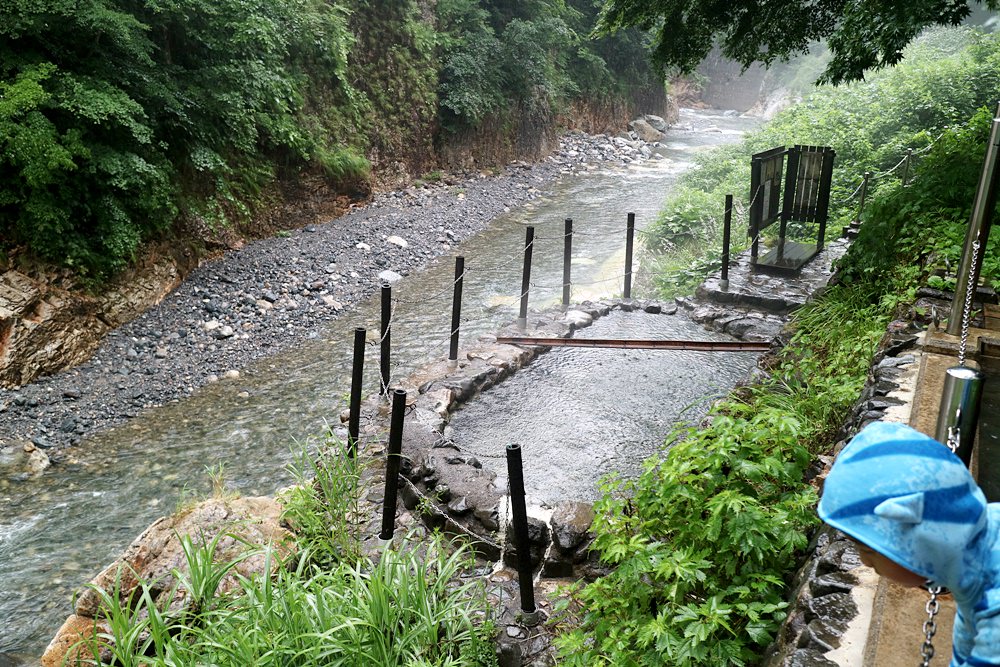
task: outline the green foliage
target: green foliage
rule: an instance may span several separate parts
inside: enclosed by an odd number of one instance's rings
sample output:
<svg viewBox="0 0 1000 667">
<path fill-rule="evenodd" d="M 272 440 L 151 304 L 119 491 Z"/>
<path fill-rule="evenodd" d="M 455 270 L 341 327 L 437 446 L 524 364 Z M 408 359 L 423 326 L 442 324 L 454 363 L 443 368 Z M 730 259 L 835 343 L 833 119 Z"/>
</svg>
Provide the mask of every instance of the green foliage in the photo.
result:
<svg viewBox="0 0 1000 667">
<path fill-rule="evenodd" d="M 992 121 L 993 111 L 984 107 L 966 124 L 948 128 L 916 166 L 913 184 L 905 188 L 896 183 L 880 189 L 867 206 L 861 233 L 841 267 L 845 280 L 870 282 L 885 286 L 904 281 L 912 290 L 922 275 L 936 269 L 957 270 Z M 979 251 L 983 261 L 981 277 L 986 283 L 1000 289 L 1000 240 L 993 234 L 988 247 Z M 950 280 L 937 278 L 937 287 L 954 287 L 953 275 Z"/>
<path fill-rule="evenodd" d="M 517 3 L 469 0 L 443 0 L 437 4 L 439 59 L 441 63 L 439 94 L 444 127 L 451 130 L 476 126 L 491 115 L 502 115 L 521 105 L 542 105 L 551 110 L 559 110 L 573 100 L 596 101 L 626 98 L 634 94 L 663 88 L 663 81 L 653 74 L 646 59 L 647 43 L 643 32 L 632 30 L 613 37 L 591 38 L 601 5 L 594 0 L 572 0 L 563 3 L 551 0 Z"/>
<path fill-rule="evenodd" d="M 968 0 L 917 0 L 901 5 L 894 3 L 847 3 L 831 0 L 817 2 L 773 0 L 740 0 L 724 3 L 700 0 L 608 0 L 599 26 L 605 33 L 632 26 L 656 29 L 653 57 L 661 68 L 673 68 L 688 74 L 707 56 L 714 45 L 719 44 L 724 55 L 748 67 L 757 61 L 769 65 L 808 52 L 820 41 L 827 42 L 831 57 L 820 79 L 834 84 L 863 79 L 866 73 L 900 63 L 906 46 L 930 26 L 956 26 L 972 13 Z M 1000 8 L 997 0 L 982 0 L 981 4 L 993 10 Z"/>
<path fill-rule="evenodd" d="M 573 591 L 572 603 L 563 607 L 565 632 L 557 639 L 565 665 L 637 665 L 706 666 L 751 664 L 773 637 L 785 615 L 785 582 L 807 540 L 805 530 L 817 521 L 814 512 L 815 492 L 802 478 L 814 452 L 828 445 L 829 433 L 841 423 L 865 381 L 868 361 L 887 322 L 878 309 L 869 305 L 870 293 L 852 288 L 835 288 L 796 315 L 797 332 L 770 379 L 716 406 L 703 426 L 677 429 L 670 437 L 666 454 L 648 459 L 639 478 L 624 482 L 613 478 L 605 482 L 594 525 L 596 549 L 604 562 L 616 566 L 612 574 Z"/>
<path fill-rule="evenodd" d="M 192 2 L 157 1 L 138 5 L 111 0 L 39 4 L 17 0 L 0 8 L 0 182 L 0 242 L 8 246 L 23 244 L 43 259 L 76 268 L 85 279 L 102 280 L 125 267 L 143 241 L 165 231 L 183 207 L 211 210 L 203 201 L 219 196 L 221 209 L 239 210 L 279 168 L 306 165 L 316 157 L 323 167 L 355 177 L 365 166 L 358 158 L 333 160 L 341 152 L 306 110 L 308 100 L 335 93 L 350 107 L 352 90 L 346 79 L 347 55 L 351 42 L 343 8 L 315 0 Z"/>
<path fill-rule="evenodd" d="M 101 647 L 110 648 L 115 664 L 155 667 L 209 665 L 236 667 L 403 665 L 410 667 L 498 667 L 495 651 L 496 628 L 488 614 L 482 580 L 473 577 L 461 583 L 475 559 L 465 547 L 452 544 L 439 535 L 418 539 L 413 535 L 389 545 L 371 558 L 362 554 L 358 501 L 364 464 L 347 457 L 339 443 L 328 438 L 314 460 L 304 452 L 292 467 L 301 483 L 283 495 L 284 517 L 295 534 L 299 554 L 282 561 L 274 546 L 248 547 L 230 561 L 218 561 L 218 543 L 231 536 L 221 533 L 212 539 L 180 537 L 187 567 L 174 569 L 175 589 L 154 597 L 152 582 L 139 581 L 132 594 L 124 593 L 120 575 L 110 591 L 96 589 L 109 630 L 83 643 L 97 656 Z M 236 566 L 248 558 L 262 561 L 261 573 L 246 577 Z M 225 576 L 235 576 L 238 585 L 225 596 L 217 592 Z"/>
<path fill-rule="evenodd" d="M 203 607 L 199 615 L 171 616 L 155 605 L 147 582 L 140 582 L 133 597 L 122 600 L 120 578 L 111 592 L 99 591 L 102 614 L 111 629 L 88 642 L 91 649 L 109 646 L 116 664 L 156 667 L 196 665 L 279 667 L 292 664 L 306 666 L 402 665 L 436 667 L 497 667 L 493 646 L 495 627 L 490 621 L 477 624 L 485 616 L 483 592 L 477 583 L 454 584 L 471 557 L 463 548 L 451 551 L 440 537 L 421 545 L 411 542 L 385 548 L 374 564 L 362 559 L 352 563 L 343 562 L 328 570 L 311 569 L 304 559 L 282 565 L 274 576 L 238 576 L 240 593 L 211 608 Z M 263 550 L 265 569 L 270 570 L 276 556 L 272 549 Z M 211 562 L 210 548 L 206 545 L 194 562 Z"/>
<path fill-rule="evenodd" d="M 822 86 L 802 102 L 777 115 L 768 125 L 747 135 L 741 145 L 724 147 L 696 157 L 696 168 L 684 174 L 659 219 L 647 230 L 650 248 L 668 247 L 678 230 L 691 230 L 706 260 L 685 262 L 673 269 L 669 256 L 658 270 L 658 284 L 668 291 L 692 289 L 702 277 L 716 269 L 721 246 L 718 222 L 726 193 L 736 195 L 733 229 L 734 249 L 746 244 L 740 229 L 746 229 L 751 154 L 781 145 L 811 144 L 832 146 L 837 152 L 831 196 L 830 235 L 839 233 L 838 220 L 851 220 L 857 207 L 856 191 L 865 170 L 875 174 L 869 193 L 869 211 L 877 210 L 880 190 L 898 188 L 899 171 L 886 175 L 910 147 L 919 154 L 912 175 L 926 184 L 915 183 L 900 196 L 912 198 L 925 191 L 928 197 L 944 197 L 950 203 L 930 206 L 919 224 L 935 226 L 934 215 L 965 223 L 985 139 L 970 140 L 952 150 L 952 166 L 945 166 L 934 156 L 951 142 L 948 132 L 929 154 L 922 153 L 945 128 L 964 125 L 982 104 L 994 104 L 995 91 L 1000 88 L 1000 37 L 965 29 L 942 29 L 929 32 L 909 48 L 906 60 L 890 70 L 873 75 L 867 82 L 835 88 Z M 862 232 L 874 249 L 869 254 L 872 261 L 897 260 L 884 250 L 888 232 L 883 228 L 880 233 Z M 954 224 L 940 245 L 953 247 Z M 856 263 L 867 261 L 861 249 L 851 255 Z M 896 200 L 897 222 L 904 217 Z M 925 174 L 936 174 L 929 182 Z"/>
<path fill-rule="evenodd" d="M 348 456 L 345 445 L 330 436 L 314 456 L 304 447 L 289 467 L 297 484 L 283 496 L 284 518 L 295 533 L 299 544 L 309 552 L 314 563 L 320 566 L 329 566 L 343 560 L 351 561 L 358 558 L 359 533 L 356 520 L 359 510 L 358 501 L 363 464 Z"/>
</svg>

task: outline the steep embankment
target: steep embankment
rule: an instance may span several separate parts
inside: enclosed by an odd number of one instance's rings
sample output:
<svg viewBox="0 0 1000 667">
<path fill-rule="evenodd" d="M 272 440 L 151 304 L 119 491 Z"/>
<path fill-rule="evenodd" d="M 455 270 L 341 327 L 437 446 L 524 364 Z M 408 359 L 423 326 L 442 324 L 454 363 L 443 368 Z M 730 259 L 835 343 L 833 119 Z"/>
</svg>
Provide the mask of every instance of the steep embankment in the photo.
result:
<svg viewBox="0 0 1000 667">
<path fill-rule="evenodd" d="M 640 110 L 670 117 L 669 99 L 646 65 L 644 47 L 634 31 L 599 40 L 585 40 L 596 18 L 595 7 L 509 6 L 488 1 L 374 3 L 356 0 L 305 7 L 283 0 L 272 5 L 234 9 L 240 20 L 224 20 L 225 12 L 198 5 L 167 11 L 125 8 L 100 18 L 109 37 L 95 46 L 84 27 L 98 19 L 79 7 L 60 17 L 58 33 L 45 32 L 53 17 L 43 9 L 22 6 L 20 27 L 0 30 L 9 40 L 0 46 L 0 95 L 12 101 L 0 114 L 0 272 L 15 271 L 0 278 L 0 386 L 16 386 L 83 361 L 105 335 L 161 299 L 205 257 L 275 231 L 328 220 L 373 189 L 386 191 L 437 169 L 483 170 L 515 160 L 539 160 L 556 149 L 562 126 L 616 132 Z"/>
</svg>

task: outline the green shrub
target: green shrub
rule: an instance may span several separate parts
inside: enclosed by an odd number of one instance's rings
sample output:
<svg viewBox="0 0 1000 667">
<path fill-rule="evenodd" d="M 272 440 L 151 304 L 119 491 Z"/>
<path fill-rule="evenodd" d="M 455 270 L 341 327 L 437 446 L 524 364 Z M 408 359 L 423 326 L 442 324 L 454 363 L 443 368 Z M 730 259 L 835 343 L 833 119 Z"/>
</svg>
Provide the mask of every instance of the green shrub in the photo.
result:
<svg viewBox="0 0 1000 667">
<path fill-rule="evenodd" d="M 702 426 L 677 429 L 668 439 L 668 451 L 645 462 L 642 474 L 633 481 L 605 481 L 593 528 L 597 535 L 594 546 L 603 561 L 615 567 L 611 574 L 573 592 L 571 604 L 564 605 L 564 632 L 557 638 L 564 664 L 596 666 L 665 665 L 686 667 L 751 664 L 775 634 L 785 615 L 785 583 L 807 541 L 806 530 L 818 521 L 813 509 L 817 494 L 802 478 L 813 454 L 828 446 L 830 433 L 841 424 L 867 377 L 867 365 L 887 321 L 879 308 L 871 305 L 869 290 L 836 287 L 796 315 L 797 332 L 770 379 L 717 405 Z"/>
<path fill-rule="evenodd" d="M 351 41 L 342 7 L 313 0 L 125 4 L 112 0 L 88 0 L 70 5 L 43 5 L 18 0 L 0 9 L 0 227 L 4 246 L 23 245 L 42 259 L 75 268 L 86 279 L 100 282 L 130 263 L 141 243 L 167 230 L 182 207 L 195 212 L 245 208 L 278 168 L 306 166 L 318 155 L 325 167 L 338 166 L 327 154 L 336 155 L 336 143 L 305 110 L 310 99 L 333 95 L 350 107 L 352 90 L 346 79 L 347 53 Z M 342 171 L 356 171 L 360 163 L 339 161 Z"/>
<path fill-rule="evenodd" d="M 830 237 L 839 233 L 839 223 L 853 216 L 857 202 L 854 195 L 866 170 L 876 175 L 868 196 L 871 203 L 880 189 L 897 187 L 899 171 L 890 176 L 882 174 L 898 164 L 908 147 L 918 151 L 917 165 L 928 158 L 921 155 L 948 126 L 963 125 L 982 104 L 994 104 L 995 91 L 1000 87 L 1000 35 L 987 35 L 963 28 L 933 30 L 910 46 L 906 59 L 896 67 L 873 74 L 866 82 L 837 87 L 820 87 L 798 104 L 784 111 L 759 130 L 749 133 L 741 145 L 724 147 L 696 157 L 696 168 L 682 176 L 662 215 L 665 221 L 656 223 L 649 229 L 650 245 L 655 249 L 677 229 L 704 230 L 703 238 L 714 240 L 702 246 L 715 258 L 720 245 L 716 225 L 726 193 L 736 195 L 733 238 L 738 246 L 742 243 L 740 229 L 746 229 L 751 154 L 780 145 L 812 144 L 833 146 L 837 153 L 831 197 Z M 692 284 L 694 276 L 664 275 L 658 281 L 665 286 Z M 963 187 L 952 190 L 958 198 L 969 190 L 968 179 Z M 978 169 L 982 162 L 979 157 L 967 162 L 970 170 Z M 982 149 L 968 144 L 969 154 L 982 155 Z M 690 201 L 706 201 L 704 207 L 683 206 Z M 948 170 L 952 179 L 959 178 L 957 166 Z M 710 272 L 718 265 L 707 261 L 702 264 Z M 929 173 L 918 166 L 916 174 Z"/>
<path fill-rule="evenodd" d="M 992 109 L 983 108 L 965 124 L 954 126 L 945 131 L 929 152 L 917 163 L 913 183 L 905 188 L 894 182 L 880 189 L 866 206 L 861 233 L 841 266 L 844 279 L 850 281 L 866 281 L 885 286 L 904 279 L 914 287 L 921 276 L 936 268 L 957 270 L 961 255 L 993 116 Z M 983 261 L 981 276 L 986 283 L 1000 289 L 1000 238 L 993 234 L 988 247 L 979 251 Z M 953 286 L 953 279 L 937 283 L 942 287 Z M 920 265 L 923 271 L 913 272 Z"/>
</svg>

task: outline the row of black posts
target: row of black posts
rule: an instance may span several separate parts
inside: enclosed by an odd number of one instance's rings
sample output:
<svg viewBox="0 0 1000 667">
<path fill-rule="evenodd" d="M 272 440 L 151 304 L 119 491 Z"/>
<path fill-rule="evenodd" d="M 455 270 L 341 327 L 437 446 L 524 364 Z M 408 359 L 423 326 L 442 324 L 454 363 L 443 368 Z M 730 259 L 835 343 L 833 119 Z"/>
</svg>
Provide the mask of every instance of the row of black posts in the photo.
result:
<svg viewBox="0 0 1000 667">
<path fill-rule="evenodd" d="M 392 291 L 389 283 L 384 283 L 381 288 L 380 363 L 380 395 L 387 395 L 390 382 L 391 331 L 392 309 Z M 449 361 L 456 361 L 458 357 L 459 335 L 460 330 L 465 263 L 465 256 L 456 256 L 455 261 L 453 303 L 449 347 Z M 523 326 L 527 321 L 528 301 L 531 285 L 532 253 L 535 238 L 533 225 L 526 227 L 518 321 Z M 562 307 L 567 308 L 570 302 L 573 220 L 568 217 L 565 221 L 562 296 Z M 628 213 L 626 228 L 626 248 L 623 296 L 626 300 L 631 298 L 633 253 L 635 232 L 635 213 Z M 355 367 L 358 359 L 359 345 L 363 346 L 363 340 L 359 343 L 356 332 L 355 343 Z"/>
<path fill-rule="evenodd" d="M 532 626 L 538 622 L 538 613 L 535 607 L 533 585 L 533 575 L 530 553 L 521 450 L 520 445 L 510 444 L 506 448 L 512 521 L 518 563 L 517 567 L 521 602 L 521 614 L 523 622 Z M 387 455 L 383 509 L 379 538 L 385 542 L 394 537 L 396 506 L 397 508 L 403 430 L 407 391 L 396 388 L 392 393 L 389 439 Z M 359 434 L 361 393 L 363 373 L 366 329 L 360 327 L 355 329 L 354 350 L 349 422 L 348 455 L 352 458 L 356 457 Z"/>
<path fill-rule="evenodd" d="M 535 607 L 523 474 L 523 465 L 520 445 L 510 444 L 506 449 L 514 542 L 517 553 L 522 619 L 527 624 L 538 623 L 538 613 Z M 391 540 L 394 534 L 404 420 L 407 392 L 396 388 L 392 393 L 383 511 L 379 539 Z M 360 410 L 367 329 L 358 326 L 355 330 L 348 428 L 348 457 L 356 457 L 360 431 Z M 391 286 L 386 283 L 381 288 L 380 361 L 380 395 L 387 395 L 390 382 L 391 331 L 392 307 Z M 465 264 L 463 256 L 456 257 L 449 360 L 457 360 Z M 535 228 L 529 225 L 526 229 L 519 316 L 520 323 L 526 322 Z M 562 303 L 565 308 L 570 302 L 573 220 L 566 218 L 564 230 L 564 253 Z M 631 298 L 635 214 L 630 212 L 627 217 L 624 298 Z"/>
</svg>

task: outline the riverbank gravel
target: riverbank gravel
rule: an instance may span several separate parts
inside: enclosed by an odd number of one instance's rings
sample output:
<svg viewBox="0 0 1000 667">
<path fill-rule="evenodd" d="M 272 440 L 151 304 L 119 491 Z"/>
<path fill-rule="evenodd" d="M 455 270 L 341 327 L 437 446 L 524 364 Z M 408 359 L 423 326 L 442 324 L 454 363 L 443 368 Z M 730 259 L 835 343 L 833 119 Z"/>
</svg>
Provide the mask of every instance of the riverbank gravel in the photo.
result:
<svg viewBox="0 0 1000 667">
<path fill-rule="evenodd" d="M 391 271 L 403 276 L 450 250 L 455 244 L 485 228 L 495 217 L 544 194 L 545 188 L 560 177 L 606 165 L 635 163 L 651 156 L 651 145 L 616 137 L 570 133 L 562 138 L 559 150 L 538 164 L 513 163 L 497 174 L 447 175 L 438 182 L 382 193 L 337 219 L 296 229 L 257 241 L 201 265 L 161 303 L 108 335 L 92 358 L 84 364 L 17 389 L 0 389 L 0 462 L 21 451 L 40 450 L 54 463 L 65 456 L 67 447 L 79 445 L 95 431 L 122 424 L 145 410 L 185 397 L 206 383 L 233 376 L 252 361 L 281 351 L 317 334 L 322 326 L 377 290 L 382 272 Z"/>
</svg>

